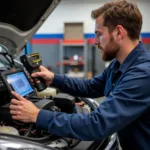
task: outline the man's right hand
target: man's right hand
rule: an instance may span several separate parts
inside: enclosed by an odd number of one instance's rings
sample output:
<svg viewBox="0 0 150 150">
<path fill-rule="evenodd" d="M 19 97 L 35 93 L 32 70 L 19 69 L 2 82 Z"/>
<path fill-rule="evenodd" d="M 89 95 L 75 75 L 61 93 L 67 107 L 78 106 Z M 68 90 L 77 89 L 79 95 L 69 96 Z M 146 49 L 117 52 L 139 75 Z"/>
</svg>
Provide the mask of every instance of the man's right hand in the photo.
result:
<svg viewBox="0 0 150 150">
<path fill-rule="evenodd" d="M 42 77 L 45 81 L 46 84 L 49 85 L 53 82 L 54 77 L 54 73 L 49 71 L 49 70 L 42 66 L 39 67 L 40 72 L 36 72 L 31 74 L 32 77 Z"/>
</svg>

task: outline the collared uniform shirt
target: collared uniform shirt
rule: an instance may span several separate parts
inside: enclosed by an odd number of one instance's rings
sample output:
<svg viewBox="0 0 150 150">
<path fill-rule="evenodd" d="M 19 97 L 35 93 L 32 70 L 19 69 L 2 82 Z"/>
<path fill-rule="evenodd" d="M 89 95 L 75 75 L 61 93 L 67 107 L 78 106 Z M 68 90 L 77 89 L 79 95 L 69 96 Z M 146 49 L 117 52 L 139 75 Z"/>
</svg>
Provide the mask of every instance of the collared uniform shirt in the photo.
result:
<svg viewBox="0 0 150 150">
<path fill-rule="evenodd" d="M 44 110 L 41 110 L 38 115 L 36 123 L 38 127 L 46 129 L 51 133 L 59 136 L 75 138 L 83 140 L 98 141 L 103 139 L 116 132 L 117 132 L 123 150 L 150 150 L 150 53 L 146 50 L 141 42 L 140 42 L 138 46 L 128 55 L 124 62 L 120 65 L 116 59 L 112 61 L 108 68 L 105 69 L 103 73 L 89 80 L 84 80 L 80 79 L 70 78 L 64 75 L 55 74 L 53 85 L 54 85 L 64 92 L 77 96 L 89 97 L 94 98 L 102 96 L 106 96 L 106 99 L 99 106 L 95 111 L 89 114 L 68 114 L 60 112 L 52 112 Z"/>
</svg>

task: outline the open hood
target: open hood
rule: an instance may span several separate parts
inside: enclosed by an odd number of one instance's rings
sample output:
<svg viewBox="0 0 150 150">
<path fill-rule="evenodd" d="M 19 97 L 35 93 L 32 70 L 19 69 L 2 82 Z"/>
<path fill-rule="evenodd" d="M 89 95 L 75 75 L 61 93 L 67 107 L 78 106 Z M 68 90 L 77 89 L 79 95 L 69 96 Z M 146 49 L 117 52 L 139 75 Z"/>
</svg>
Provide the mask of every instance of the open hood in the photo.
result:
<svg viewBox="0 0 150 150">
<path fill-rule="evenodd" d="M 58 4 L 59 4 L 60 0 L 24 0 L 26 1 L 20 0 L 1 0 L 0 13 L 0 44 L 4 46 L 8 49 L 9 54 L 11 54 L 15 57 L 17 56 L 24 47 L 30 40 L 47 18 L 52 12 Z"/>
</svg>

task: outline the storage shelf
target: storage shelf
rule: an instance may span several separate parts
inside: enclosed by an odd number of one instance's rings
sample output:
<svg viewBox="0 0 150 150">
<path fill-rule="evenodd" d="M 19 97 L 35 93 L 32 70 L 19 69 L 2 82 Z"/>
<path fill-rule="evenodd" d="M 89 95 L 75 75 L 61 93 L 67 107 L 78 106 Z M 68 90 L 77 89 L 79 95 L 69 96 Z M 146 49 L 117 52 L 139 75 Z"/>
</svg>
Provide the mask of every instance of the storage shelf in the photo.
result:
<svg viewBox="0 0 150 150">
<path fill-rule="evenodd" d="M 84 74 L 68 74 L 69 76 L 82 77 L 84 76 L 86 78 L 88 68 L 87 70 L 87 61 L 88 63 L 87 58 L 88 54 L 87 50 L 88 50 L 87 40 L 85 39 L 74 40 L 70 39 L 66 40 L 66 39 L 64 40 L 60 40 L 60 62 L 57 62 L 56 64 L 58 68 L 59 66 L 60 74 L 65 74 L 65 66 L 74 67 L 74 66 L 77 67 L 82 67 Z M 83 59 L 76 60 L 72 59 L 64 60 L 65 52 L 63 51 L 70 49 L 67 47 L 79 47 L 82 52 L 83 50 Z M 69 55 L 69 57 L 73 57 L 71 56 Z"/>
<path fill-rule="evenodd" d="M 68 66 L 83 66 L 85 64 L 84 61 L 76 61 L 64 60 L 63 63 L 63 65 Z M 60 62 L 57 62 L 56 65 L 58 68 L 60 66 Z"/>
</svg>

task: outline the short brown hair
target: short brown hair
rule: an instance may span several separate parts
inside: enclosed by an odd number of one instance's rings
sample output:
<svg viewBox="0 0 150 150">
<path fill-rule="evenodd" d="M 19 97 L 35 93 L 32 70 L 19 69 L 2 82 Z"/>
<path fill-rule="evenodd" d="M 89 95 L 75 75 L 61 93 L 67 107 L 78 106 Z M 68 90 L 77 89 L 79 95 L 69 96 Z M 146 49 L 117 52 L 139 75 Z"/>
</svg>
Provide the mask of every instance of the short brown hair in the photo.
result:
<svg viewBox="0 0 150 150">
<path fill-rule="evenodd" d="M 106 26 L 109 28 L 109 32 L 112 32 L 115 28 L 117 25 L 121 25 L 127 30 L 128 34 L 128 35 L 132 40 L 139 39 L 140 34 L 142 26 L 142 16 L 136 4 L 127 2 L 126 0 L 121 0 L 117 1 L 109 2 L 105 4 L 101 7 L 97 9 L 92 11 L 92 18 L 95 19 L 102 15 L 102 16 L 104 20 L 104 26 Z"/>
</svg>

